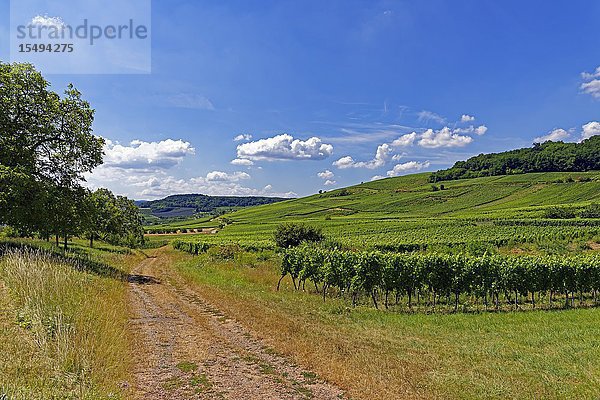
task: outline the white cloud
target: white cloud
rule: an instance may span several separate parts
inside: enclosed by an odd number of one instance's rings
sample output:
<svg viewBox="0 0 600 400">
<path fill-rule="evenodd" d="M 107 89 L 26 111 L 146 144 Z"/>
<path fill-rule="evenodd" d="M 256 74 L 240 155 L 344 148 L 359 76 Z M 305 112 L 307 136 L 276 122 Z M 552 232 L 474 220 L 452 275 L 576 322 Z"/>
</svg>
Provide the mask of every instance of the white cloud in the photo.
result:
<svg viewBox="0 0 600 400">
<path fill-rule="evenodd" d="M 392 177 L 399 176 L 407 172 L 412 171 L 417 171 L 421 170 L 430 166 L 430 161 L 423 162 L 411 161 L 404 163 L 395 165 L 391 171 L 387 171 L 387 176 Z"/>
<path fill-rule="evenodd" d="M 245 172 L 236 172 L 230 173 L 219 171 L 211 171 L 206 176 L 206 180 L 210 182 L 216 181 L 229 182 L 236 182 L 240 180 L 246 179 L 250 179 L 250 175 Z"/>
<path fill-rule="evenodd" d="M 326 180 L 324 183 L 325 186 L 329 186 L 337 184 L 336 183 L 336 181 L 332 180 Z"/>
<path fill-rule="evenodd" d="M 600 79 L 595 79 L 588 82 L 582 83 L 580 87 L 583 92 L 587 94 L 589 94 L 595 98 L 600 98 Z"/>
<path fill-rule="evenodd" d="M 389 144 L 383 144 L 378 146 L 374 159 L 366 162 L 361 161 L 359 162 L 355 161 L 351 156 L 346 156 L 339 159 L 332 164 L 339 169 L 356 168 L 360 168 L 375 169 L 380 167 L 384 165 L 389 155 L 392 150 Z"/>
<path fill-rule="evenodd" d="M 405 155 L 398 154 L 396 154 L 392 156 L 392 160 L 394 161 L 398 161 Z"/>
<path fill-rule="evenodd" d="M 480 136 L 484 135 L 487 131 L 488 129 L 485 125 L 481 125 L 477 127 L 470 125 L 469 127 L 463 128 L 457 128 L 452 131 L 453 133 L 460 134 L 476 134 Z"/>
<path fill-rule="evenodd" d="M 234 141 L 248 141 L 252 139 L 252 135 L 250 134 L 238 134 L 240 135 L 235 136 Z"/>
<path fill-rule="evenodd" d="M 463 114 L 461 117 L 461 122 L 471 122 L 475 120 L 475 117 L 467 114 Z"/>
<path fill-rule="evenodd" d="M 234 165 L 245 166 L 250 166 L 254 165 L 254 162 L 250 160 L 246 159 L 239 159 L 239 158 L 231 161 L 230 164 Z"/>
<path fill-rule="evenodd" d="M 385 176 L 377 175 L 374 176 L 369 180 L 373 181 L 382 179 L 386 178 Z"/>
<path fill-rule="evenodd" d="M 181 93 L 169 96 L 167 98 L 168 103 L 173 106 L 179 108 L 183 108 L 203 110 L 214 110 L 215 108 L 212 102 L 206 97 L 198 94 L 190 93 Z"/>
<path fill-rule="evenodd" d="M 282 134 L 270 138 L 262 139 L 257 141 L 240 144 L 237 148 L 237 157 L 240 158 L 254 160 L 266 160 L 270 161 L 277 160 L 320 160 L 329 157 L 333 152 L 333 145 L 322 143 L 321 139 L 317 137 L 312 137 L 304 141 L 294 138 L 288 134 Z"/>
<path fill-rule="evenodd" d="M 433 121 L 442 124 L 446 122 L 446 119 L 438 114 L 435 113 L 430 111 L 424 110 L 417 113 L 419 122 L 428 122 Z"/>
<path fill-rule="evenodd" d="M 59 30 L 63 29 L 66 25 L 61 17 L 50 17 L 47 15 L 42 16 L 38 15 L 33 17 L 29 24 L 29 25 L 33 26 L 46 27 L 51 27 Z"/>
<path fill-rule="evenodd" d="M 565 139 L 569 137 L 570 135 L 566 130 L 559 128 L 553 130 L 546 135 L 534 138 L 534 143 L 543 143 L 547 141 L 560 141 Z"/>
<path fill-rule="evenodd" d="M 210 195 L 259 196 L 297 197 L 295 192 L 276 192 L 270 184 L 261 189 L 244 186 L 239 181 L 250 177 L 238 172 L 228 174 L 218 171 L 213 171 L 203 176 L 193 177 L 184 179 L 175 177 L 162 170 L 155 171 L 133 170 L 125 170 L 118 168 L 100 168 L 95 169 L 93 174 L 87 176 L 88 186 L 93 188 L 102 187 L 109 187 L 116 193 L 123 194 L 134 199 L 152 199 L 161 198 L 173 194 L 200 193 Z"/>
<path fill-rule="evenodd" d="M 326 171 L 319 172 L 317 175 L 319 178 L 327 180 L 331 179 L 334 177 L 334 173 L 333 172 L 329 170 L 324 170 Z"/>
<path fill-rule="evenodd" d="M 190 143 L 182 140 L 176 140 L 169 139 L 158 142 L 146 142 L 138 140 L 134 140 L 127 146 L 107 140 L 104 148 L 105 154 L 103 167 L 115 167 L 127 169 L 143 169 L 170 168 L 180 163 L 184 157 L 195 154 L 195 150 Z"/>
<path fill-rule="evenodd" d="M 418 136 L 416 132 L 411 132 L 413 133 L 403 135 L 400 137 L 394 140 L 391 144 L 392 147 L 404 147 L 412 145 Z"/>
<path fill-rule="evenodd" d="M 583 72 L 581 75 L 584 80 L 590 80 L 596 78 L 600 78 L 600 66 L 598 66 L 595 71 L 591 73 Z"/>
<path fill-rule="evenodd" d="M 600 135 L 600 122 L 596 121 L 592 121 L 582 126 L 582 135 L 581 140 L 584 140 L 596 135 Z M 597 70 L 600 70 L 600 66 L 599 69 Z"/>
<path fill-rule="evenodd" d="M 594 72 L 590 73 L 585 72 L 581 74 L 584 81 L 580 86 L 580 88 L 584 93 L 589 94 L 595 98 L 600 98 L 600 65 Z"/>
<path fill-rule="evenodd" d="M 475 133 L 480 136 L 485 134 L 486 133 L 488 129 L 487 126 L 483 125 L 478 126 L 480 127 L 475 128 Z"/>
<path fill-rule="evenodd" d="M 421 136 L 421 138 L 418 142 L 420 146 L 428 148 L 451 147 L 461 147 L 469 144 L 474 140 L 468 136 L 464 136 L 454 132 L 449 127 L 445 127 L 440 130 L 435 131 L 431 129 L 426 130 Z"/>
</svg>

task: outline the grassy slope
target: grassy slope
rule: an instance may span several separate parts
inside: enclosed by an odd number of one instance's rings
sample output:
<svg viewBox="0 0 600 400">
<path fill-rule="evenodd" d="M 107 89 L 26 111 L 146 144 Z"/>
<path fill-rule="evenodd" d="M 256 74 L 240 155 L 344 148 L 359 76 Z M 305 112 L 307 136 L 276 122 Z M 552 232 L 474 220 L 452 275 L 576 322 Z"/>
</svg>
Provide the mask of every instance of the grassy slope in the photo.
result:
<svg viewBox="0 0 600 400">
<path fill-rule="evenodd" d="M 126 332 L 128 313 L 126 299 L 126 283 L 112 276 L 75 270 L 67 263 L 25 256 L 0 259 L 0 354 L 4 354 L 0 367 L 0 393 L 8 393 L 10 398 L 18 399 L 75 398 L 97 399 L 104 398 L 121 398 L 120 383 L 128 379 L 129 339 Z M 126 249 L 98 243 L 98 248 L 91 250 L 86 248 L 82 240 L 72 244 L 74 250 L 80 253 L 90 254 L 94 259 L 117 266 L 126 273 L 143 256 L 131 253 Z M 39 246 L 50 247 L 46 242 L 34 242 Z"/>
<path fill-rule="evenodd" d="M 347 196 L 335 197 L 339 190 L 275 204 L 250 208 L 232 214 L 232 218 L 244 222 L 269 221 L 275 219 L 315 218 L 329 216 L 339 218 L 348 218 L 347 213 L 358 212 L 351 217 L 379 218 L 386 217 L 411 218 L 436 217 L 470 217 L 488 214 L 510 216 L 519 214 L 522 208 L 534 214 L 544 206 L 569 203 L 582 204 L 600 200 L 600 171 L 576 174 L 558 173 L 541 173 L 462 180 L 444 182 L 445 190 L 434 192 L 427 181 L 428 173 L 386 179 L 353 186 L 347 189 L 351 194 Z M 564 179 L 569 176 L 576 177 L 589 177 L 596 180 L 591 182 L 551 183 L 559 179 Z"/>
<path fill-rule="evenodd" d="M 540 173 L 470 179 L 444 182 L 445 190 L 435 192 L 427 181 L 429 173 L 417 174 L 365 183 L 347 188 L 349 195 L 337 196 L 338 190 L 274 204 L 247 208 L 226 216 L 235 223 L 226 227 L 214 238 L 200 236 L 201 240 L 240 240 L 269 241 L 277 224 L 288 221 L 305 222 L 322 227 L 328 236 L 343 239 L 355 244 L 360 244 L 366 241 L 385 242 L 391 239 L 411 243 L 427 240 L 443 242 L 460 242 L 469 236 L 486 240 L 515 237 L 530 232 L 529 227 L 496 227 L 491 231 L 488 226 L 478 226 L 472 222 L 465 225 L 465 220 L 508 218 L 541 218 L 544 207 L 566 204 L 580 206 L 600 201 L 600 172 L 582 173 Z M 552 236 L 560 233 L 565 229 L 558 227 L 548 227 L 538 230 Z M 588 182 L 554 183 L 569 178 L 577 179 L 584 177 L 593 180 Z M 592 237 L 598 228 L 582 229 L 592 232 Z"/>
<path fill-rule="evenodd" d="M 192 284 L 199 286 L 203 295 L 229 315 L 241 321 L 268 341 L 271 346 L 314 370 L 320 375 L 344 388 L 352 398 L 534 398 L 563 399 L 595 398 L 600 389 L 599 372 L 600 349 L 595 343 L 600 310 L 592 309 L 546 312 L 489 313 L 479 314 L 401 314 L 381 312 L 365 307 L 349 308 L 347 302 L 334 299 L 324 301 L 317 295 L 292 290 L 291 282 L 285 281 L 281 291 L 276 293 L 277 271 L 274 261 L 257 261 L 256 255 L 241 256 L 233 262 L 220 261 L 206 256 L 194 257 L 168 250 L 176 266 Z"/>
</svg>

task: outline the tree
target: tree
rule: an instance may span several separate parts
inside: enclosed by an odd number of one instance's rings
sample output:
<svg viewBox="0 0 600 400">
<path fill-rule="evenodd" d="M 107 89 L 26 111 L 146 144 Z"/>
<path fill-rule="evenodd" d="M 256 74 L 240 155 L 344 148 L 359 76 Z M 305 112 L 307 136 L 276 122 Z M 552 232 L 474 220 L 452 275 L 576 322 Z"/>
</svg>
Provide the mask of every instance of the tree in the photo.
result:
<svg viewBox="0 0 600 400">
<path fill-rule="evenodd" d="M 94 192 L 88 192 L 86 196 L 85 207 L 85 212 L 84 233 L 88 236 L 90 243 L 90 247 L 93 247 L 94 240 L 105 236 L 112 233 L 117 232 L 118 226 L 117 216 L 118 210 L 116 206 L 116 200 L 113 194 L 107 189 L 99 189 Z"/>
<path fill-rule="evenodd" d="M 274 238 L 277 246 L 281 248 L 286 248 L 298 246 L 303 242 L 319 242 L 323 240 L 324 236 L 319 228 L 296 223 L 285 223 L 277 226 Z"/>
<path fill-rule="evenodd" d="M 18 227 L 23 230 L 39 230 L 40 218 L 31 217 L 33 205 L 55 201 L 54 207 L 62 216 L 54 215 L 52 219 L 58 224 L 52 231 L 73 231 L 72 210 L 82 199 L 83 192 L 80 185 L 83 180 L 83 175 L 102 163 L 103 139 L 94 135 L 91 129 L 94 111 L 73 86 L 69 85 L 62 98 L 49 89 L 50 85 L 31 64 L 10 64 L 0 63 L 0 181 L 1 187 L 0 222 Z M 51 188 L 57 197 L 46 197 Z"/>
</svg>

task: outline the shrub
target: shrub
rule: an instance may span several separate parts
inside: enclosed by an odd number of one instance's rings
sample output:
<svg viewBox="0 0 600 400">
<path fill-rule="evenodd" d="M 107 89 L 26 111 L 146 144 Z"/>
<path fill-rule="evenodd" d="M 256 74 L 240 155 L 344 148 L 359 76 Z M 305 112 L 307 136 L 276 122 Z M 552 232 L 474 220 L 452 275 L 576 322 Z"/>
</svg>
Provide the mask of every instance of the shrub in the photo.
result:
<svg viewBox="0 0 600 400">
<path fill-rule="evenodd" d="M 600 204 L 596 203 L 588 205 L 585 209 L 581 211 L 580 217 L 584 218 L 600 218 Z"/>
<path fill-rule="evenodd" d="M 236 254 L 241 252 L 240 246 L 236 244 L 221 244 L 223 245 L 213 246 L 207 250 L 207 254 L 213 259 L 218 260 L 233 260 Z"/>
<path fill-rule="evenodd" d="M 575 213 L 573 209 L 562 207 L 553 207 L 546 209 L 544 212 L 544 218 L 559 219 L 568 219 L 575 218 Z"/>
<path fill-rule="evenodd" d="M 274 237 L 276 245 L 281 248 L 295 247 L 299 245 L 303 242 L 319 242 L 323 240 L 324 236 L 320 228 L 305 225 L 296 223 L 286 223 L 278 225 Z"/>
</svg>

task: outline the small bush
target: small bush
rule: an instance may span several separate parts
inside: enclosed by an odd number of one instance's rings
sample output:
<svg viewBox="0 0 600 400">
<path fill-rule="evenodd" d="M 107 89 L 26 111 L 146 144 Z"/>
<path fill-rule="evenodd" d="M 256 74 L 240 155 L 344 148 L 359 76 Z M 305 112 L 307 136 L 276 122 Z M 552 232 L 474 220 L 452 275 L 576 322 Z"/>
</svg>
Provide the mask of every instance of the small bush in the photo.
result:
<svg viewBox="0 0 600 400">
<path fill-rule="evenodd" d="M 213 246 L 208 249 L 207 253 L 212 259 L 219 260 L 233 260 L 237 253 L 241 252 L 240 246 L 236 244 L 221 244 L 223 245 Z"/>
<path fill-rule="evenodd" d="M 558 207 L 552 207 L 544 210 L 544 217 L 552 219 L 571 219 L 576 217 L 575 212 L 572 208 Z"/>
<path fill-rule="evenodd" d="M 320 242 L 325 238 L 320 228 L 305 225 L 296 223 L 285 223 L 279 225 L 276 230 L 274 237 L 276 245 L 281 248 L 286 248 L 295 247 L 304 242 Z"/>
<path fill-rule="evenodd" d="M 580 216 L 583 218 L 600 218 L 600 204 L 596 203 L 595 203 L 588 206 L 582 210 Z"/>
</svg>

